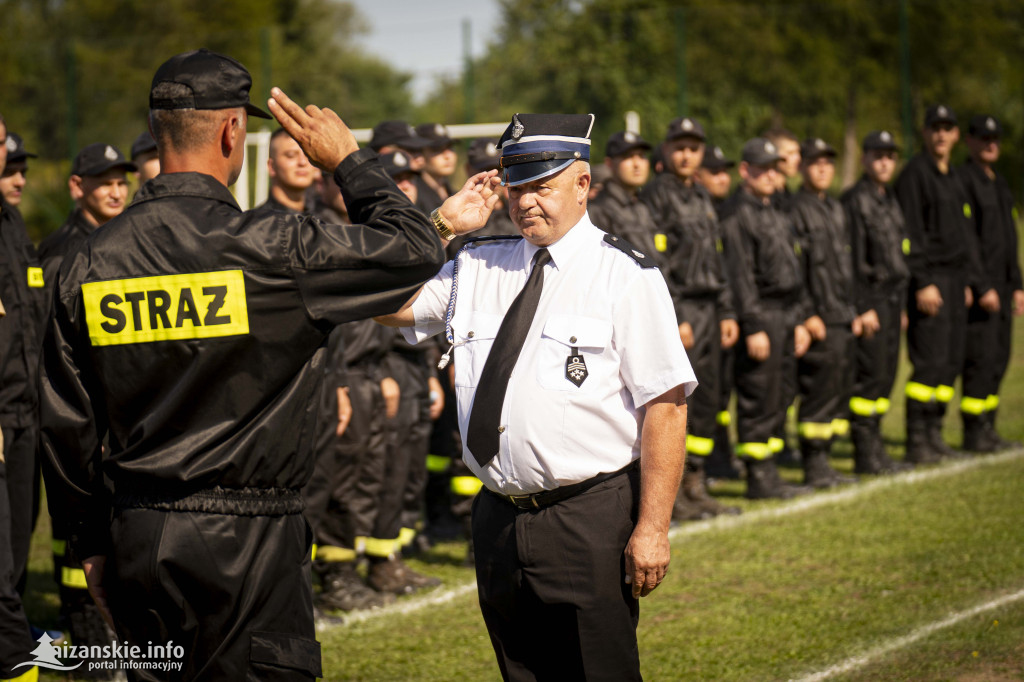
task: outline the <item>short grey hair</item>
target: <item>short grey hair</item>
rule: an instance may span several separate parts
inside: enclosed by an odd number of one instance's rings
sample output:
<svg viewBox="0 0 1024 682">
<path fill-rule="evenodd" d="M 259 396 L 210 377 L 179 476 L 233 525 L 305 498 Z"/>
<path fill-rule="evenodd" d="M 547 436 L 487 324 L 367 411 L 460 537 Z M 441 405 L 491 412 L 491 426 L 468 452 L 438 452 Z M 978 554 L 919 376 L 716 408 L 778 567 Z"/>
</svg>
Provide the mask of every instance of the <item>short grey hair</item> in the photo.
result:
<svg viewBox="0 0 1024 682">
<path fill-rule="evenodd" d="M 225 112 L 234 111 L 243 112 L 242 107 L 223 110 L 171 109 L 151 109 L 149 113 L 150 126 L 159 147 L 167 147 L 180 151 L 191 151 L 213 143 L 216 139 L 217 127 L 223 119 Z M 191 98 L 193 89 L 183 84 L 163 81 L 152 88 L 151 96 L 160 99 L 172 99 Z"/>
</svg>

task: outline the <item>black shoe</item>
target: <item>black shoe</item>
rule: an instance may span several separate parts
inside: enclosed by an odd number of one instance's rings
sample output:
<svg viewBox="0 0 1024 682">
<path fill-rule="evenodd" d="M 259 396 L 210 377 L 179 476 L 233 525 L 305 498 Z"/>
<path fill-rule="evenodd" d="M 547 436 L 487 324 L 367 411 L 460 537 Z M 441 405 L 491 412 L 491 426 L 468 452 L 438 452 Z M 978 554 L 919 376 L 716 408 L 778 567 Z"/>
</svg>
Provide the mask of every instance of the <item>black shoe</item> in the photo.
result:
<svg viewBox="0 0 1024 682">
<path fill-rule="evenodd" d="M 841 474 L 831 467 L 825 449 L 819 446 L 808 446 L 803 451 L 804 485 L 819 489 L 831 488 L 840 485 L 855 483 L 858 479 Z"/>
<path fill-rule="evenodd" d="M 353 562 L 342 562 L 334 565 L 330 565 L 322 578 L 323 589 L 318 598 L 318 603 L 322 609 L 334 611 L 348 611 L 379 608 L 394 602 L 396 598 L 391 594 L 382 594 L 367 586 L 359 575 Z"/>
<path fill-rule="evenodd" d="M 747 473 L 747 489 L 744 496 L 750 499 L 790 499 L 794 497 L 812 492 L 812 489 L 805 486 L 798 486 L 787 483 L 782 480 L 773 459 L 762 460 L 748 459 L 746 463 Z"/>
</svg>

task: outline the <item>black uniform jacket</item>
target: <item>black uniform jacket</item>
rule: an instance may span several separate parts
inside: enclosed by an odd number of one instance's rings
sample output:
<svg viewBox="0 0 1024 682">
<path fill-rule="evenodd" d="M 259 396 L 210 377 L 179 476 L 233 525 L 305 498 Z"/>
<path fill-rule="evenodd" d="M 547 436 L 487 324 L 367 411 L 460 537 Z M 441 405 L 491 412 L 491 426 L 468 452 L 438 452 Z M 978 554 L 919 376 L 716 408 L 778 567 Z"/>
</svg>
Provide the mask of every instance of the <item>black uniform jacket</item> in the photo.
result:
<svg viewBox="0 0 1024 682">
<path fill-rule="evenodd" d="M 713 300 L 717 303 L 719 318 L 734 317 L 735 311 L 722 257 L 722 244 L 717 213 L 706 189 L 698 185 L 687 186 L 681 179 L 670 173 L 661 173 L 641 191 L 640 198 L 649 208 L 655 224 L 665 235 L 668 266 L 665 271 L 678 313 L 680 301 L 698 299 Z"/>
<path fill-rule="evenodd" d="M 909 272 L 903 256 L 904 232 L 904 220 L 902 211 L 891 190 L 887 188 L 881 189 L 865 175 L 841 196 L 841 202 L 845 209 L 853 248 L 856 308 L 859 314 L 873 309 L 905 287 Z"/>
<path fill-rule="evenodd" d="M 749 335 L 766 330 L 765 315 L 781 309 L 789 311 L 795 320 L 805 320 L 810 309 L 805 294 L 799 253 L 800 249 L 790 219 L 770 202 L 765 203 L 741 187 L 735 191 L 723 208 L 722 226 L 725 259 L 730 283 L 733 289 L 736 311 L 743 335 Z"/>
<path fill-rule="evenodd" d="M 974 234 L 969 199 L 956 173 L 941 173 L 934 161 L 927 154 L 918 154 L 909 161 L 895 183 L 895 192 L 904 216 L 907 237 L 910 241 L 907 262 L 916 291 L 933 283 L 930 272 L 966 272 L 968 284 L 975 285 L 980 277 L 981 266 Z"/>
<path fill-rule="evenodd" d="M 6 309 L 6 316 L 0 322 L 0 425 L 11 428 L 25 428 L 36 422 L 38 410 L 38 375 L 39 357 L 48 305 L 43 271 L 35 248 L 29 238 L 21 215 L 16 208 L 7 204 L 0 197 L 0 299 Z"/>
<path fill-rule="evenodd" d="M 982 294 L 993 287 L 1002 292 L 1010 285 L 1014 291 L 1024 288 L 1018 258 L 1018 239 L 1014 215 L 1013 195 L 1004 177 L 998 174 L 991 179 L 982 167 L 970 159 L 956 171 L 967 193 L 971 205 L 980 257 L 983 268 L 978 290 Z"/>
<path fill-rule="evenodd" d="M 856 315 L 854 303 L 854 283 L 852 247 L 844 211 L 839 201 L 827 196 L 822 198 L 812 191 L 803 190 L 793 195 L 789 212 L 801 249 L 806 287 L 812 303 L 813 313 L 821 317 L 826 324 L 849 325 Z"/>
<path fill-rule="evenodd" d="M 100 475 L 108 476 L 117 494 L 183 496 L 214 487 L 299 490 L 309 478 L 327 335 L 339 323 L 394 312 L 443 264 L 443 251 L 435 229 L 396 188 L 370 150 L 359 150 L 334 171 L 355 226 L 329 225 L 309 216 L 276 213 L 260 216 L 241 212 L 227 188 L 209 176 L 195 173 L 164 174 L 146 184 L 130 208 L 95 233 L 62 267 L 57 285 L 57 303 L 44 354 L 43 410 L 44 446 L 52 458 L 57 452 L 67 477 L 82 491 L 71 501 L 78 521 L 71 538 L 80 557 L 103 551 L 111 504 Z M 101 455 L 100 442 L 108 431 L 109 451 Z"/>
<path fill-rule="evenodd" d="M 52 293 L 62 262 L 68 255 L 77 251 L 97 228 L 85 216 L 82 210 L 76 208 L 68 216 L 64 223 L 55 231 L 42 240 L 39 246 L 39 257 L 42 263 L 48 295 L 52 299 Z"/>
</svg>

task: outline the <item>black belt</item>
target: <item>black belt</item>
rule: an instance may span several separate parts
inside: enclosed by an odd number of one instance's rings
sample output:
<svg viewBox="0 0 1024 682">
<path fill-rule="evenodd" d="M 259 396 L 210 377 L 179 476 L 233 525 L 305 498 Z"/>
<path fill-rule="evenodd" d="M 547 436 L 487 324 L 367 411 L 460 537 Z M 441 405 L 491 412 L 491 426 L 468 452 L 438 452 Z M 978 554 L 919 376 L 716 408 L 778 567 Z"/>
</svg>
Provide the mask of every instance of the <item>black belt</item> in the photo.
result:
<svg viewBox="0 0 1024 682">
<path fill-rule="evenodd" d="M 522 510 L 536 510 L 575 496 L 603 482 L 628 473 L 638 468 L 639 460 L 635 460 L 627 466 L 614 472 L 603 473 L 581 482 L 564 486 L 551 490 L 531 494 L 519 495 L 507 495 L 486 489 L 488 492 Z"/>
<path fill-rule="evenodd" d="M 159 511 L 213 513 L 240 516 L 274 516 L 298 514 L 304 510 L 303 498 L 298 490 L 279 488 L 223 488 L 218 486 L 188 494 L 174 494 L 147 492 L 116 492 L 114 496 L 114 506 L 119 509 L 150 509 Z"/>
</svg>

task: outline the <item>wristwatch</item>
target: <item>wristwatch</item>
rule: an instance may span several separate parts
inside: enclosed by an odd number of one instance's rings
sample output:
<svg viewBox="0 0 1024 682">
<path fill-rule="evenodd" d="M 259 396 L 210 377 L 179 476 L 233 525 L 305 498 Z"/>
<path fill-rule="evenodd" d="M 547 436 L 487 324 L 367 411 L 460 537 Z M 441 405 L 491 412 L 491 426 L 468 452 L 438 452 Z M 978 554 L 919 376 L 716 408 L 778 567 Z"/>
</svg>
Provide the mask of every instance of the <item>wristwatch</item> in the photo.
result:
<svg viewBox="0 0 1024 682">
<path fill-rule="evenodd" d="M 441 238 L 447 241 L 452 241 L 456 236 L 451 226 L 446 219 L 441 216 L 439 207 L 438 209 L 433 210 L 430 217 L 435 227 Z"/>
</svg>

